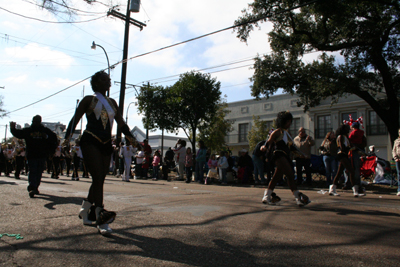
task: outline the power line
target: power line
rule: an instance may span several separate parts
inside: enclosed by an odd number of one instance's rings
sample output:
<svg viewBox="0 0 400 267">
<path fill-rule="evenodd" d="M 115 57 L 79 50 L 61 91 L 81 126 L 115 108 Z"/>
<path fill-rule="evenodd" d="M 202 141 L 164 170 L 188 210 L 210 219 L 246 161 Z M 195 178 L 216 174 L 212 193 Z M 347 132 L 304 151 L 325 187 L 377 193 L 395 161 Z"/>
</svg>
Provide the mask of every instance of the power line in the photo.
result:
<svg viewBox="0 0 400 267">
<path fill-rule="evenodd" d="M 38 21 L 47 23 L 62 24 L 69 24 L 84 23 L 93 21 L 98 20 L 107 16 L 108 15 L 106 15 L 96 18 L 84 21 L 67 22 L 49 21 L 36 18 L 30 17 L 20 14 L 10 11 L 1 7 L 0 8 L 0 9 L 10 13 L 14 15 L 16 15 L 24 18 Z"/>
<path fill-rule="evenodd" d="M 242 26 L 247 24 L 254 23 L 261 20 L 267 19 L 271 15 L 266 15 L 266 16 L 258 18 L 248 22 L 246 22 L 221 29 L 210 33 L 206 34 L 177 43 L 167 46 L 148 52 L 126 59 L 126 62 L 130 60 L 160 51 L 176 46 L 186 43 L 194 41 L 202 38 L 216 34 L 227 30 Z M 91 76 L 86 78 L 53 94 L 50 95 L 33 103 L 4 114 L 5 115 L 15 112 L 45 100 L 64 91 L 65 91 L 82 82 L 91 78 Z M 296 9 L 300 7 L 306 6 L 321 0 L 314 0 L 312 1 L 298 5 L 295 7 L 289 8 L 275 13 L 278 14 L 290 11 Z M 110 66 L 110 67 L 114 67 L 124 62 L 124 60 L 122 60 Z M 4 9 L 1 6 L 0 9 Z M 107 69 L 102 69 L 103 71 Z"/>
<path fill-rule="evenodd" d="M 51 1 L 52 2 L 56 4 L 60 5 L 74 11 L 79 12 L 86 13 L 88 14 L 79 14 L 79 16 L 92 16 L 100 14 L 104 14 L 104 12 L 94 12 L 81 10 L 74 8 L 68 7 L 59 3 Z M 43 9 L 48 9 L 43 6 L 45 5 L 40 5 L 36 3 L 28 1 L 29 0 L 20 0 L 22 1 L 39 7 Z M 66 14 L 68 14 L 68 12 L 62 11 L 56 11 L 58 12 Z"/>
</svg>

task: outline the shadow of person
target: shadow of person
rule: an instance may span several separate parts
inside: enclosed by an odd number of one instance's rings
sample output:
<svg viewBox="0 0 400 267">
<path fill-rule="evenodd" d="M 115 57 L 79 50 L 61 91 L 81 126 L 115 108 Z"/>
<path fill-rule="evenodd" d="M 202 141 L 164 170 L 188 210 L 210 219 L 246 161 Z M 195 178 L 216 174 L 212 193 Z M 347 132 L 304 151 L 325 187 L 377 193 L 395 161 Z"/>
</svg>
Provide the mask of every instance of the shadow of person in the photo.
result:
<svg viewBox="0 0 400 267">
<path fill-rule="evenodd" d="M 65 197 L 57 196 L 46 194 L 38 194 L 40 195 L 35 195 L 35 199 L 36 198 L 42 199 L 50 202 L 44 205 L 44 207 L 45 207 L 52 210 L 56 208 L 54 207 L 57 205 L 72 204 L 81 205 L 82 201 L 82 197 Z"/>
<path fill-rule="evenodd" d="M 186 243 L 170 238 L 156 238 L 138 235 L 123 230 L 119 230 L 108 238 L 115 242 L 124 245 L 132 245 L 141 249 L 137 250 L 131 251 L 126 251 L 126 254 L 157 259 L 169 262 L 183 263 L 192 266 L 257 266 L 257 257 L 244 251 L 243 248 L 228 244 L 225 240 L 214 240 L 214 243 L 219 247 L 215 248 L 201 245 L 195 245 L 189 241 Z"/>
</svg>

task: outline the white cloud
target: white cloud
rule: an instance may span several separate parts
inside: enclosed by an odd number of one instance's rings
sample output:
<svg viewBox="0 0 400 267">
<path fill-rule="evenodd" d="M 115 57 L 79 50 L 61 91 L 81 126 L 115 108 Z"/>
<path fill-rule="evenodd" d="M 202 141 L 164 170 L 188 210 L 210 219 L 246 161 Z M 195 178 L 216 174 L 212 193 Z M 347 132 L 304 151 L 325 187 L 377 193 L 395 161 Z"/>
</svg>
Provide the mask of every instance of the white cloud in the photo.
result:
<svg viewBox="0 0 400 267">
<path fill-rule="evenodd" d="M 28 77 L 25 73 L 24 75 L 15 76 L 7 77 L 7 78 L 3 80 L 8 83 L 22 83 L 26 81 Z"/>
</svg>

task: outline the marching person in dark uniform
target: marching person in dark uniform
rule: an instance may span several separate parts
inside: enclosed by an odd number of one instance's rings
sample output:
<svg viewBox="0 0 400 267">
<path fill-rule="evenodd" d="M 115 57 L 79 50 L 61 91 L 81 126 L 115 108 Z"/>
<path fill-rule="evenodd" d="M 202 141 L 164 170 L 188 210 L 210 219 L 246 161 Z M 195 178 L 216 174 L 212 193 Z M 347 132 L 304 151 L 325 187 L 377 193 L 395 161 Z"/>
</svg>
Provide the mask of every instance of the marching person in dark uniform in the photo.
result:
<svg viewBox="0 0 400 267">
<path fill-rule="evenodd" d="M 20 139 L 25 139 L 26 145 L 26 154 L 28 161 L 29 171 L 28 180 L 29 184 L 28 187 L 29 195 L 32 199 L 35 194 L 39 194 L 38 189 L 41 181 L 42 173 L 43 172 L 46 159 L 49 153 L 54 153 L 57 143 L 57 135 L 48 128 L 42 125 L 41 122 L 42 121 L 41 116 L 37 115 L 33 117 L 31 126 L 26 128 L 20 129 L 16 129 L 16 122 L 10 122 L 10 128 L 12 135 Z"/>
<path fill-rule="evenodd" d="M 83 157 L 86 167 L 90 173 L 92 178 L 92 183 L 89 190 L 87 198 L 83 200 L 82 206 L 78 216 L 83 219 L 83 225 L 92 225 L 96 224 L 99 232 L 103 235 L 113 232 L 109 225 L 114 220 L 117 213 L 105 210 L 103 204 L 104 186 L 104 182 L 109 169 L 110 162 L 113 151 L 111 140 L 113 123 L 115 118 L 121 131 L 133 146 L 139 146 L 138 143 L 131 133 L 129 128 L 124 121 L 119 111 L 118 105 L 114 100 L 107 97 L 106 92 L 110 90 L 111 82 L 109 75 L 102 70 L 93 75 L 90 82 L 95 95 L 85 96 L 80 102 L 73 117 L 70 122 L 65 137 L 65 143 L 68 143 L 77 124 L 84 114 L 86 114 L 87 122 L 86 128 L 80 140 Z M 95 210 L 96 219 L 95 223 L 89 215 L 91 209 Z"/>
</svg>

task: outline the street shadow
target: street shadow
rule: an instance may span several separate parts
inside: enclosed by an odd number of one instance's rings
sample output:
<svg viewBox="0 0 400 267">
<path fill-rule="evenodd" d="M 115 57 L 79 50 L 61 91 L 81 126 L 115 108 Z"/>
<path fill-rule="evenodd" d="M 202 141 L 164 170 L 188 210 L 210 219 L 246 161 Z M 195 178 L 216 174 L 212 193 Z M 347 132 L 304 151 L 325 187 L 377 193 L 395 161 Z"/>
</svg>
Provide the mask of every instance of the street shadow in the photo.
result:
<svg viewBox="0 0 400 267">
<path fill-rule="evenodd" d="M 62 197 L 53 195 L 45 194 L 40 194 L 35 196 L 34 198 L 42 199 L 47 201 L 50 203 L 45 204 L 44 207 L 48 208 L 46 209 L 54 210 L 57 205 L 73 204 L 80 205 L 82 202 L 82 197 Z"/>
<path fill-rule="evenodd" d="M 344 215 L 342 216 L 351 215 L 356 215 L 367 216 L 365 215 L 372 216 L 385 216 L 396 217 L 400 217 L 399 213 L 388 212 L 376 210 L 370 210 L 366 211 L 354 209 L 349 209 L 341 207 L 336 206 L 334 207 L 330 207 L 326 205 L 322 206 L 316 205 L 311 205 L 306 208 L 309 210 L 317 212 L 330 212 L 335 213 L 338 215 Z"/>
<path fill-rule="evenodd" d="M 2 181 L 0 179 L 0 184 L 11 185 L 18 185 L 18 184 L 14 182 Z"/>
</svg>

